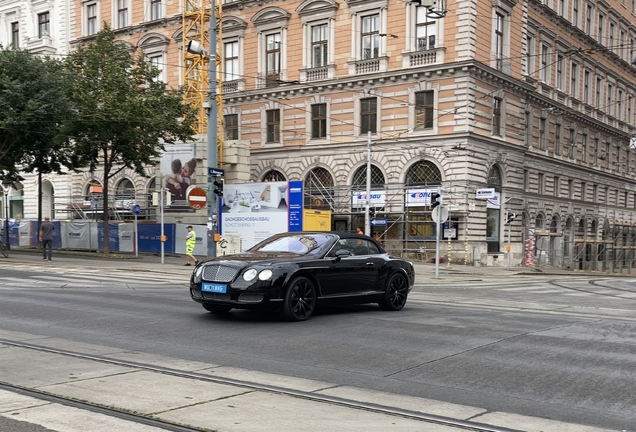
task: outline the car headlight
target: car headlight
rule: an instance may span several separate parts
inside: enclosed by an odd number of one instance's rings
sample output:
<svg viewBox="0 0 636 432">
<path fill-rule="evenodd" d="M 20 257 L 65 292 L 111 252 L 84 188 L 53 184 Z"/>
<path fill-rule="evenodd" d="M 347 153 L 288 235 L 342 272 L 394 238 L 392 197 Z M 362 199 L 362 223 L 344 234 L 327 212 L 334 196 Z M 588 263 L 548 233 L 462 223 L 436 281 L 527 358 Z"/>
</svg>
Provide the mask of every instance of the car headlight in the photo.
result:
<svg viewBox="0 0 636 432">
<path fill-rule="evenodd" d="M 250 269 L 243 273 L 243 279 L 248 282 L 254 280 L 257 275 L 257 271 L 254 269 Z"/>
<path fill-rule="evenodd" d="M 195 278 L 200 278 L 202 274 L 204 266 L 198 266 L 196 269 L 194 274 Z"/>
<path fill-rule="evenodd" d="M 266 270 L 261 271 L 258 276 L 259 280 L 264 281 L 270 279 L 272 276 L 272 271 L 268 269 L 264 269 Z"/>
</svg>

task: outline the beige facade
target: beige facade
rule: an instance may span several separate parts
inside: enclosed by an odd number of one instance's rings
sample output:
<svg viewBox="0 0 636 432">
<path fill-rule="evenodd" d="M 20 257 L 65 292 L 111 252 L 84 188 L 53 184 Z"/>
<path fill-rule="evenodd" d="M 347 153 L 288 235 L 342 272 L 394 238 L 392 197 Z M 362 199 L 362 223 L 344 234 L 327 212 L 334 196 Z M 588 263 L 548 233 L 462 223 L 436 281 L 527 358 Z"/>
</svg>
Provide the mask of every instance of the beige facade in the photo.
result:
<svg viewBox="0 0 636 432">
<path fill-rule="evenodd" d="M 443 202 L 451 209 L 451 242 L 444 241 L 444 258 L 472 264 L 507 265 L 505 246 L 511 239 L 511 266 L 531 257 L 553 265 L 630 272 L 636 257 L 636 158 L 629 146 L 634 129 L 636 78 L 633 62 L 636 35 L 635 2 L 567 0 L 525 1 L 447 1 L 445 18 L 432 19 L 414 5 L 394 0 L 304 0 L 268 1 L 241 0 L 223 3 L 222 35 L 223 102 L 225 149 L 249 145 L 251 181 L 305 179 L 308 207 L 333 209 L 335 229 L 352 230 L 364 220 L 356 196 L 365 191 L 368 130 L 371 134 L 372 189 L 381 198 L 372 205 L 388 226 L 373 231 L 383 236 L 387 249 L 404 253 L 434 246 L 434 225 L 430 221 L 430 206 L 410 202 L 409 194 L 442 186 L 448 193 Z M 174 87 L 182 83 L 181 5 L 176 1 L 100 1 L 74 2 L 74 44 L 91 39 L 91 19 L 112 22 L 119 38 L 163 69 L 165 80 Z M 500 195 L 501 208 L 476 197 L 476 190 L 494 188 Z M 125 26 L 115 25 L 128 5 L 130 14 Z M 508 230 L 505 214 L 510 210 L 518 215 Z M 230 171 L 238 167 L 229 156 L 225 167 Z M 538 251 L 525 250 L 534 238 Z"/>
</svg>

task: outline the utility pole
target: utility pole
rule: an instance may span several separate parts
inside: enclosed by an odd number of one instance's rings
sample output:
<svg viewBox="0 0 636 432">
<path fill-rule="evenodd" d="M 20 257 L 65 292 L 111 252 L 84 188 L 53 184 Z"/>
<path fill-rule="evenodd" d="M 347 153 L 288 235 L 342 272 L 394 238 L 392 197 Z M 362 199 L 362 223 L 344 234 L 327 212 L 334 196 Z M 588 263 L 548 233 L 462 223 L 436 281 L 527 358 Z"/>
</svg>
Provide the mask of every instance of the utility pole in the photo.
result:
<svg viewBox="0 0 636 432">
<path fill-rule="evenodd" d="M 211 0 L 210 22 L 209 39 L 210 43 L 209 58 L 209 87 L 208 100 L 210 107 L 208 111 L 207 126 L 207 151 L 208 171 L 207 175 L 208 183 L 207 196 L 208 194 L 207 215 L 207 258 L 216 257 L 217 217 L 217 196 L 214 192 L 214 177 L 209 174 L 210 167 L 216 169 L 218 164 L 217 134 L 218 130 L 217 77 L 217 70 L 216 66 L 217 52 L 217 37 L 216 0 Z"/>
<path fill-rule="evenodd" d="M 368 131 L 367 148 L 367 159 L 366 182 L 366 194 L 365 217 L 365 235 L 369 236 L 371 235 L 370 222 L 370 206 L 371 184 L 371 131 Z"/>
</svg>

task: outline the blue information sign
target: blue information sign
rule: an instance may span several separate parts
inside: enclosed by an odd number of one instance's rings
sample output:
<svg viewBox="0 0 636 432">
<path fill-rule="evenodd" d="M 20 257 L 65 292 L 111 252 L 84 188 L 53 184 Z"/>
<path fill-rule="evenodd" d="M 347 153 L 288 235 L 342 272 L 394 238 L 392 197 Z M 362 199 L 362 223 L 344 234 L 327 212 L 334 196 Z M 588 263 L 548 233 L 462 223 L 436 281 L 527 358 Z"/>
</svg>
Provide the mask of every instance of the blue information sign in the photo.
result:
<svg viewBox="0 0 636 432">
<path fill-rule="evenodd" d="M 133 210 L 134 214 L 139 215 L 141 210 L 140 206 L 136 204 L 135 204 L 133 208 Z"/>
<path fill-rule="evenodd" d="M 387 220 L 385 219 L 373 218 L 375 219 L 371 219 L 370 224 L 372 226 L 386 226 L 387 224 Z"/>
<path fill-rule="evenodd" d="M 211 176 L 224 176 L 224 170 L 219 168 L 215 168 L 209 167 L 208 170 L 208 175 Z"/>
<path fill-rule="evenodd" d="M 295 232 L 302 231 L 303 221 L 303 181 L 292 181 L 288 183 L 289 220 L 289 224 L 288 228 L 289 232 Z"/>
</svg>

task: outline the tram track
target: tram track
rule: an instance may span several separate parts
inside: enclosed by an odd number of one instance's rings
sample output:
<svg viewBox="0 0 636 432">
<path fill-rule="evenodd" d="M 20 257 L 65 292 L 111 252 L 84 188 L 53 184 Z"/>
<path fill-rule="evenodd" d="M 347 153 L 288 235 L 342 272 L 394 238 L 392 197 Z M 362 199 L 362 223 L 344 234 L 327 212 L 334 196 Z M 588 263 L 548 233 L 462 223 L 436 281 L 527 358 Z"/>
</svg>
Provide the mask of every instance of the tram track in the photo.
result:
<svg viewBox="0 0 636 432">
<path fill-rule="evenodd" d="M 4 339 L 0 339 L 0 344 L 12 347 L 86 360 L 189 379 L 244 388 L 248 390 L 271 393 L 298 398 L 321 404 L 329 404 L 379 414 L 394 416 L 412 420 L 474 432 L 520 432 L 520 430 L 483 424 L 466 420 L 456 419 L 378 404 L 319 394 L 311 392 L 248 381 L 239 380 L 148 364 L 71 351 Z M 123 407 L 107 406 L 71 397 L 0 381 L 0 389 L 9 391 L 55 403 L 61 404 L 115 417 L 125 420 L 176 432 L 195 432 L 210 431 L 210 429 L 174 423 L 127 409 Z"/>
<path fill-rule="evenodd" d="M 631 298 L 623 296 L 617 294 L 603 293 L 596 292 L 592 290 L 588 290 L 583 288 L 578 288 L 569 286 L 558 282 L 562 279 L 553 279 L 547 281 L 547 283 L 558 288 L 565 289 L 582 293 L 601 296 L 605 297 L 621 299 L 621 300 L 636 301 L 636 298 Z M 623 288 L 602 285 L 598 283 L 607 279 L 591 279 L 586 282 L 590 285 L 600 288 L 608 290 L 619 291 L 625 293 L 636 294 L 636 290 L 632 290 Z"/>
</svg>

